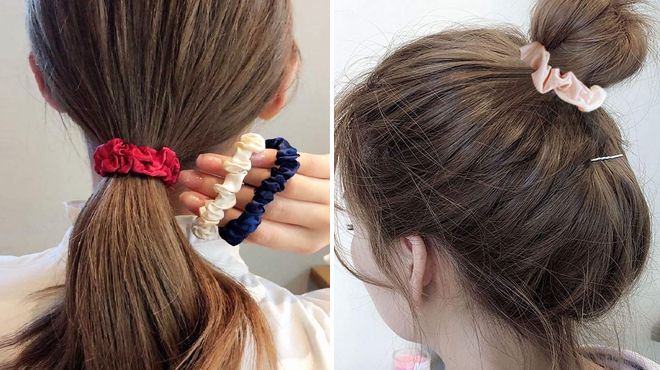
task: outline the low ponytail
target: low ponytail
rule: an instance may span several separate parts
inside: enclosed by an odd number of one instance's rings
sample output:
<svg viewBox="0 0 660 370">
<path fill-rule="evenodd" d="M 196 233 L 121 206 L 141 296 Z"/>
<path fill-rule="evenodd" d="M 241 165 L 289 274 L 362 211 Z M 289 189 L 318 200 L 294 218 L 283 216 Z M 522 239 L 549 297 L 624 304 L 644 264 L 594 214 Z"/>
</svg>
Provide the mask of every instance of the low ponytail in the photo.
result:
<svg viewBox="0 0 660 370">
<path fill-rule="evenodd" d="M 45 318 L 22 333 L 17 339 L 28 344 L 17 360 L 18 368 L 45 369 L 239 369 L 246 348 L 256 348 L 255 358 L 260 368 L 275 368 L 276 357 L 265 318 L 245 288 L 226 275 L 214 269 L 195 252 L 182 233 L 172 212 L 164 185 L 157 179 L 118 175 L 103 180 L 78 216 L 71 234 L 63 301 Z M 50 348 L 52 356 L 41 356 L 45 348 Z"/>
<path fill-rule="evenodd" d="M 629 163 L 619 126 L 606 106 L 587 113 L 559 98 L 555 92 L 539 93 L 533 82 L 534 69 L 521 59 L 520 48 L 538 41 L 550 54 L 549 64 L 565 73 L 571 72 L 587 86 L 611 87 L 638 73 L 649 53 L 651 24 L 645 15 L 645 0 L 538 0 L 532 15 L 530 37 L 513 27 L 453 29 L 422 37 L 391 52 L 371 72 L 342 92 L 335 110 L 336 169 L 349 215 L 368 238 L 370 256 L 387 280 L 379 282 L 408 298 L 409 312 L 417 312 L 409 286 L 395 269 L 398 258 L 392 247 L 409 235 L 420 235 L 431 253 L 451 265 L 475 315 L 518 341 L 524 368 L 533 368 L 530 348 L 537 351 L 553 370 L 584 370 L 583 339 L 636 285 L 648 260 L 651 246 L 652 219 L 644 193 Z M 352 267 L 351 272 L 368 283 L 374 283 Z M 424 339 L 422 329 L 405 334 Z M 612 156 L 613 160 L 592 160 Z"/>
<path fill-rule="evenodd" d="M 140 146 L 173 149 L 180 161 L 182 170 L 193 168 L 198 154 L 220 150 L 244 133 L 278 92 L 296 55 L 290 0 L 229 0 L 225 1 L 149 0 L 97 0 L 93 1 L 27 0 L 27 24 L 36 65 L 40 68 L 49 97 L 82 131 L 92 149 L 115 138 Z M 0 364 L 1 370 L 104 369 L 116 370 L 155 369 L 277 369 L 277 355 L 268 323 L 255 300 L 245 288 L 197 254 L 180 229 L 169 200 L 174 196 L 160 179 L 131 173 L 106 175 L 80 213 L 71 232 L 64 285 L 48 289 L 57 300 L 53 306 L 13 336 L 1 342 L 0 346 L 15 349 L 16 355 L 9 363 Z"/>
</svg>

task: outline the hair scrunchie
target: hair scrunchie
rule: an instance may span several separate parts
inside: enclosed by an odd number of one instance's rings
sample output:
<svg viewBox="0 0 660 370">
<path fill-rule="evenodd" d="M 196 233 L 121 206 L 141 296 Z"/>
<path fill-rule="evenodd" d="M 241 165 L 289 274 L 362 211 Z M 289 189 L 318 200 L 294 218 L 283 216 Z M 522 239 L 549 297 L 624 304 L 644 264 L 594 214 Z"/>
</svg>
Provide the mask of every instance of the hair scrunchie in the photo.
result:
<svg viewBox="0 0 660 370">
<path fill-rule="evenodd" d="M 180 164 L 175 152 L 165 146 L 160 150 L 156 150 L 150 147 L 144 146 L 138 146 L 134 144 L 125 144 L 121 138 L 113 138 L 105 144 L 98 146 L 93 155 L 94 163 L 94 171 L 104 178 L 109 174 L 116 173 L 126 174 L 130 172 L 160 178 L 168 188 L 177 182 L 180 172 Z"/>
<path fill-rule="evenodd" d="M 607 96 L 606 92 L 602 87 L 595 85 L 589 88 L 583 83 L 571 72 L 562 74 L 558 68 L 554 68 L 549 65 L 550 54 L 542 44 L 536 41 L 520 48 L 521 58 L 525 63 L 536 70 L 532 75 L 533 82 L 536 89 L 542 94 L 553 90 L 559 98 L 566 102 L 576 106 L 583 112 L 590 112 L 600 108 L 603 104 Z"/>
<path fill-rule="evenodd" d="M 291 146 L 286 139 L 279 137 L 266 141 L 266 148 L 277 150 L 275 165 L 279 166 L 271 169 L 271 173 L 270 177 L 262 181 L 261 185 L 255 189 L 252 201 L 246 205 L 244 212 L 236 219 L 228 222 L 225 227 L 219 228 L 219 233 L 221 238 L 231 245 L 237 245 L 244 241 L 249 235 L 257 229 L 261 222 L 261 218 L 265 212 L 265 206 L 272 202 L 275 194 L 284 190 L 286 182 L 295 175 L 301 164 L 296 160 L 299 156 L 297 149 Z"/>
<path fill-rule="evenodd" d="M 234 207 L 236 203 L 236 193 L 240 190 L 244 179 L 251 167 L 251 163 L 250 158 L 253 153 L 261 153 L 266 147 L 266 142 L 262 136 L 254 133 L 250 133 L 242 135 L 240 141 L 236 143 L 236 152 L 232 158 L 223 164 L 223 166 L 227 173 L 222 184 L 215 184 L 213 188 L 218 194 L 215 199 L 208 200 L 203 207 L 200 207 L 199 214 L 192 226 L 192 231 L 195 236 L 200 239 L 208 239 L 217 234 L 216 228 L 218 224 L 224 217 L 224 212 Z"/>
</svg>

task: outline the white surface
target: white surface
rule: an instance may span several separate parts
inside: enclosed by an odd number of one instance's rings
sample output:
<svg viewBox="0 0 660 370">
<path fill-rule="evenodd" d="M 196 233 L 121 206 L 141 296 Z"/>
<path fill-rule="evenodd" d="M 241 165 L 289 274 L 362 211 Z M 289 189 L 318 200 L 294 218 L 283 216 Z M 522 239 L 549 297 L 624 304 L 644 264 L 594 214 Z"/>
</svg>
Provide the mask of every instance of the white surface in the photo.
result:
<svg viewBox="0 0 660 370">
<path fill-rule="evenodd" d="M 454 24 L 478 24 L 483 25 L 507 23 L 528 29 L 532 0 L 421 0 L 400 1 L 354 0 L 335 0 L 334 65 L 337 93 L 350 80 L 374 65 L 388 48 L 409 39 L 442 30 Z M 334 270 L 334 291 L 336 332 L 335 353 L 335 367 L 342 370 L 389 369 L 392 349 L 403 343 L 382 322 L 362 284 L 350 276 L 337 264 Z M 660 207 L 658 192 L 660 181 L 660 116 L 657 64 L 649 67 L 634 82 L 609 90 L 610 95 L 605 105 L 622 115 L 619 123 L 631 145 L 627 156 L 635 168 L 655 215 L 655 235 L 660 234 L 660 226 L 657 217 Z M 616 321 L 623 334 L 624 347 L 638 352 L 656 361 L 660 361 L 660 344 L 649 341 L 652 324 L 660 321 L 660 268 L 658 264 L 657 236 L 652 260 L 646 272 L 622 317 Z M 341 234 L 344 246 L 350 246 L 350 234 Z M 339 227 L 343 221 L 337 220 Z"/>
<path fill-rule="evenodd" d="M 59 116 L 46 106 L 34 82 L 27 63 L 29 48 L 24 22 L 24 0 L 3 1 L 0 11 L 0 106 L 0 168 L 4 179 L 0 189 L 0 255 L 20 255 L 42 250 L 57 245 L 67 228 L 67 220 L 62 209 L 62 201 L 87 198 L 91 192 L 90 169 L 85 148 L 79 135 L 73 130 L 67 135 Z M 296 95 L 282 113 L 258 131 L 266 137 L 283 136 L 301 151 L 326 154 L 330 147 L 330 48 L 330 0 L 294 0 L 296 37 L 304 59 Z M 243 257 L 255 273 L 260 274 L 299 293 L 306 291 L 310 266 L 324 263 L 322 258 L 327 252 L 327 248 L 312 256 L 307 256 L 276 252 L 258 247 L 243 248 Z M 34 215 L 39 215 L 36 228 Z"/>
</svg>

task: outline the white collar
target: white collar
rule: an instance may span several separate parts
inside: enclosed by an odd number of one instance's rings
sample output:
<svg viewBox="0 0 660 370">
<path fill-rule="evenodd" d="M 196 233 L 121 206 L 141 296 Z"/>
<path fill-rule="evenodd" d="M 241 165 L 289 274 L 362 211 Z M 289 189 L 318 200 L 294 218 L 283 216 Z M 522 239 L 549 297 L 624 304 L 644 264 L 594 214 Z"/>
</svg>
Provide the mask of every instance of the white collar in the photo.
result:
<svg viewBox="0 0 660 370">
<path fill-rule="evenodd" d="M 598 365 L 607 369 L 636 370 L 660 370 L 660 365 L 653 361 L 635 352 L 624 350 L 619 351 L 619 349 L 596 345 L 582 347 L 580 350 L 581 354 Z"/>
<path fill-rule="evenodd" d="M 184 215 L 175 217 L 185 236 L 196 251 L 203 257 L 211 263 L 225 272 L 235 277 L 249 273 L 247 266 L 240 256 L 240 246 L 232 246 L 219 237 L 218 232 L 211 239 L 205 240 L 200 240 L 193 235 L 191 229 L 192 224 L 196 216 L 188 215 Z M 83 199 L 74 201 L 64 202 L 65 209 L 72 226 L 85 203 Z M 59 247 L 68 248 L 68 243 L 69 229 Z"/>
</svg>

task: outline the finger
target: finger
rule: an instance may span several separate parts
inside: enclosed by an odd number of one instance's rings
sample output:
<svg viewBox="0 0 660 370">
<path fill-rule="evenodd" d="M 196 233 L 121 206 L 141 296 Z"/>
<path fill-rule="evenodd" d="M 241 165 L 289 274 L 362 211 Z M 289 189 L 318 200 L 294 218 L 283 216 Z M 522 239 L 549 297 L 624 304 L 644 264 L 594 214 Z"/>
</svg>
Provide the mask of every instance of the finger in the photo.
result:
<svg viewBox="0 0 660 370">
<path fill-rule="evenodd" d="M 329 244 L 329 227 L 327 233 L 314 230 L 299 226 L 263 219 L 261 223 L 255 231 L 248 236 L 244 243 L 260 245 L 271 249 L 304 254 L 311 254 L 317 252 L 325 246 Z M 220 222 L 223 227 L 229 220 L 238 218 L 241 211 L 234 208 L 226 211 L 226 217 Z"/>
<path fill-rule="evenodd" d="M 285 189 L 276 195 L 291 199 L 322 204 L 330 204 L 331 188 L 330 181 L 301 175 L 295 175 L 286 182 Z M 259 186 L 264 179 L 270 177 L 270 171 L 266 169 L 253 169 L 253 171 L 246 176 L 245 183 L 255 186 Z"/>
<path fill-rule="evenodd" d="M 315 203 L 302 202 L 281 197 L 275 197 L 275 199 L 265 207 L 265 214 L 261 217 L 264 219 L 301 226 L 313 229 L 320 229 L 326 227 L 329 223 L 330 211 L 328 206 Z M 196 215 L 199 215 L 199 208 L 205 205 L 206 201 L 213 199 L 201 193 L 193 191 L 182 192 L 179 198 L 181 203 L 190 211 Z M 237 202 L 234 208 L 241 212 L 245 210 L 245 205 L 252 200 L 253 192 L 247 189 L 242 189 L 237 195 Z M 221 223 L 225 222 L 226 216 Z"/>
<path fill-rule="evenodd" d="M 330 179 L 330 154 L 320 155 L 305 153 L 300 153 L 298 160 L 300 167 L 297 173 L 306 176 L 323 179 Z M 199 155 L 196 162 L 197 167 L 202 171 L 221 177 L 225 177 L 227 173 L 223 164 L 227 161 L 231 160 L 231 157 L 210 153 Z M 251 160 L 253 168 L 258 168 L 270 170 L 270 168 L 275 167 L 276 155 L 277 151 L 273 149 L 268 149 L 260 154 L 256 154 L 252 155 Z"/>
<path fill-rule="evenodd" d="M 283 191 L 277 194 L 280 196 L 301 201 L 318 203 L 323 204 L 329 204 L 331 194 L 330 181 L 298 175 L 297 175 L 288 180 Z M 223 183 L 224 179 L 203 172 L 192 170 L 181 171 L 180 179 L 181 183 L 190 189 L 201 193 L 209 197 L 215 198 L 217 194 L 213 188 L 214 184 Z M 244 180 L 246 184 L 251 185 L 250 189 L 260 185 L 262 181 L 270 176 L 270 170 L 258 168 L 250 171 Z"/>
<path fill-rule="evenodd" d="M 197 192 L 191 191 L 187 191 L 181 193 L 179 197 L 180 202 L 190 211 L 199 217 L 199 209 L 206 204 L 207 201 L 213 199 L 203 194 Z M 225 225 L 229 220 L 237 218 L 243 210 L 235 210 L 239 213 L 237 215 L 232 211 L 232 215 L 236 217 L 231 218 L 227 215 L 230 210 L 225 210 L 225 214 L 222 220 L 220 221 L 219 226 Z"/>
<path fill-rule="evenodd" d="M 246 239 L 246 243 L 261 245 L 272 249 L 307 254 L 314 253 L 329 244 L 330 234 L 330 227 L 319 230 L 309 229 L 301 226 L 282 223 L 266 219 L 263 219 L 257 230 Z M 199 208 L 204 205 L 209 198 L 201 194 L 194 192 L 183 192 L 180 196 L 180 201 L 192 212 L 197 215 L 199 214 Z M 218 226 L 224 226 L 231 220 L 238 218 L 243 211 L 233 208 L 225 211 L 225 216 Z"/>
<path fill-rule="evenodd" d="M 211 198 L 197 192 L 191 191 L 182 192 L 179 196 L 179 200 L 184 206 L 188 210 L 198 216 L 199 216 L 199 208 L 205 205 L 206 201 L 211 199 Z"/>
<path fill-rule="evenodd" d="M 209 198 L 216 198 L 218 194 L 214 189 L 214 185 L 223 183 L 224 179 L 198 171 L 192 170 L 181 171 L 179 181 L 185 186 L 191 190 L 198 192 Z M 240 188 L 247 188 L 253 191 L 253 187 L 244 184 Z"/>
<path fill-rule="evenodd" d="M 299 153 L 300 157 L 296 160 L 300 163 L 300 167 L 297 173 L 305 176 L 323 179 L 330 179 L 330 154 L 325 154 L 321 155 L 306 153 Z M 268 149 L 262 153 L 253 155 L 251 159 L 252 165 L 253 167 L 269 169 L 276 166 L 275 164 L 277 151 L 273 149 Z"/>
<path fill-rule="evenodd" d="M 330 210 L 329 205 L 309 202 L 305 202 L 280 196 L 275 196 L 274 200 L 265 206 L 265 213 L 262 218 L 279 222 L 302 226 L 310 228 L 323 228 L 330 224 Z M 247 188 L 243 188 L 236 194 L 237 200 L 235 207 L 243 212 L 247 204 L 252 201 L 255 192 Z"/>
</svg>

